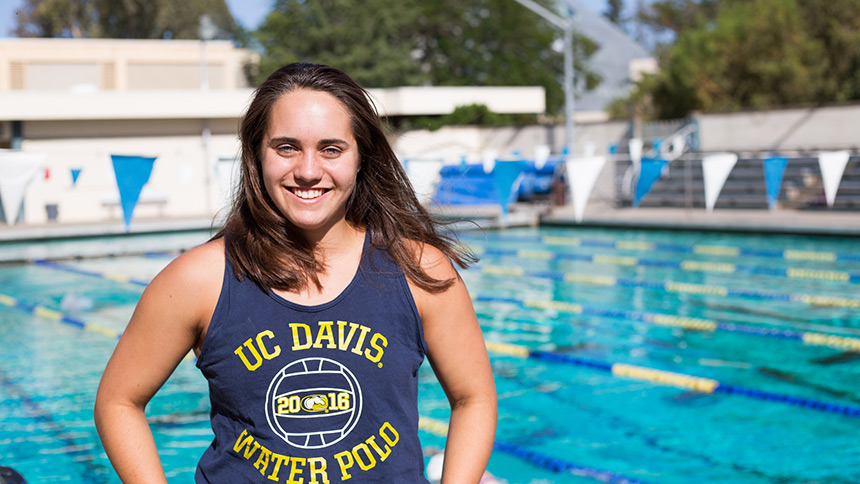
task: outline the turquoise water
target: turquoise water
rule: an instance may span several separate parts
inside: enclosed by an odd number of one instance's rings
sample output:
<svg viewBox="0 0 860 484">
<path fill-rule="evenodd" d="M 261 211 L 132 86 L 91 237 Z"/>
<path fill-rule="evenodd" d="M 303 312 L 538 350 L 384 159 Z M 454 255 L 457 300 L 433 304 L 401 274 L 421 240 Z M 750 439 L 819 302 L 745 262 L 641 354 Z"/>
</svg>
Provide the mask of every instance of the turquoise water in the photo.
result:
<svg viewBox="0 0 860 484">
<path fill-rule="evenodd" d="M 462 238 L 482 254 L 479 266 L 463 272 L 487 339 L 500 399 L 497 445 L 488 470 L 510 484 L 622 482 L 673 483 L 860 483 L 860 459 L 855 446 L 860 427 L 860 388 L 860 315 L 860 244 L 854 239 L 677 232 L 546 228 L 465 234 Z M 61 266 L 0 265 L 0 464 L 21 470 L 30 484 L 55 482 L 116 483 L 116 478 L 94 432 L 91 409 L 99 376 L 144 286 L 170 259 L 164 256 L 133 256 L 63 261 Z M 192 482 L 195 463 L 211 439 L 206 383 L 190 360 L 184 361 L 147 409 L 170 482 Z M 715 393 L 697 392 L 648 379 L 612 374 L 619 363 L 717 381 Z M 427 364 L 420 373 L 420 413 L 431 422 L 447 420 L 448 404 Z M 420 435 L 428 453 L 445 445 L 437 427 L 427 426 Z M 805 334 L 809 343 L 823 339 L 833 346 L 803 344 Z M 752 395 L 724 391 L 731 388 L 749 390 Z"/>
</svg>

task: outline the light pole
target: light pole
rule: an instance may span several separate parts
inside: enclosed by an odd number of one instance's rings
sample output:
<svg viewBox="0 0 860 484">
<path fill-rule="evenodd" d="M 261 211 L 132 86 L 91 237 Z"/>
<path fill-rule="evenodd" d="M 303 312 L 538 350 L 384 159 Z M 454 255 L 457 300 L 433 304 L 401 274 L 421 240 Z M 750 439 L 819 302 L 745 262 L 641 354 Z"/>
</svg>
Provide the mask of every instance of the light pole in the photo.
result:
<svg viewBox="0 0 860 484">
<path fill-rule="evenodd" d="M 574 104 L 575 100 L 574 95 L 573 34 L 573 13 L 569 19 L 564 19 L 531 0 L 514 0 L 518 3 L 531 10 L 562 30 L 564 34 L 564 77 L 565 111 L 565 142 L 568 153 L 572 154 L 574 150 Z"/>
<path fill-rule="evenodd" d="M 217 28 L 207 14 L 202 14 L 199 19 L 199 35 L 201 42 L 200 83 L 200 87 L 201 93 L 209 90 L 208 67 L 208 63 L 206 49 L 206 41 L 214 38 L 217 32 Z M 205 176 L 205 208 L 207 216 L 211 215 L 212 211 L 211 192 L 211 167 L 209 162 L 210 158 L 211 132 L 209 119 L 203 119 L 203 126 L 201 135 L 203 152 L 203 164 Z"/>
</svg>

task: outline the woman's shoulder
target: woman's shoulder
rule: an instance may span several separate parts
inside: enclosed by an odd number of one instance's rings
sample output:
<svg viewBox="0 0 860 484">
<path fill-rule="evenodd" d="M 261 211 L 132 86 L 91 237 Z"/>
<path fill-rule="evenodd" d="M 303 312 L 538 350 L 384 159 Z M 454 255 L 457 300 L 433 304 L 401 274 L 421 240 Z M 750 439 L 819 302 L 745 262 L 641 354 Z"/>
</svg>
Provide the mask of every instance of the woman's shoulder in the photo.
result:
<svg viewBox="0 0 860 484">
<path fill-rule="evenodd" d="M 413 254 L 414 260 L 421 269 L 430 277 L 443 280 L 457 277 L 457 273 L 447 256 L 438 248 L 428 243 L 410 240 L 406 242 L 407 249 Z"/>
<path fill-rule="evenodd" d="M 210 289 L 220 291 L 225 265 L 225 256 L 223 239 L 218 238 L 193 248 L 183 253 L 169 263 L 153 281 L 155 283 L 183 286 L 195 291 Z"/>
</svg>

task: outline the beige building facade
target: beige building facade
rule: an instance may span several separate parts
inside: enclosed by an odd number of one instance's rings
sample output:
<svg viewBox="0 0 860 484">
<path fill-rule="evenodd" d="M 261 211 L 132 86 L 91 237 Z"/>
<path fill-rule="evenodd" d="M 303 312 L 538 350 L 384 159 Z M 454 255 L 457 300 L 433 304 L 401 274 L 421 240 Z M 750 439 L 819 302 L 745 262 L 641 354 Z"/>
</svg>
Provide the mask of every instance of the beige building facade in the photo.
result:
<svg viewBox="0 0 860 484">
<path fill-rule="evenodd" d="M 133 219 L 214 218 L 229 201 L 231 175 L 239 148 L 237 137 L 238 124 L 253 92 L 244 73 L 258 65 L 258 54 L 219 41 L 86 39 L 0 39 L 0 160 L 5 152 L 27 152 L 40 155 L 41 171 L 27 184 L 20 210 L 1 226 L 55 223 L 123 223 L 110 155 L 156 156 L 149 182 L 144 186 Z M 394 116 L 448 113 L 461 104 L 481 103 L 500 113 L 543 113 L 545 108 L 545 92 L 537 87 L 436 88 L 370 89 L 381 114 Z"/>
</svg>

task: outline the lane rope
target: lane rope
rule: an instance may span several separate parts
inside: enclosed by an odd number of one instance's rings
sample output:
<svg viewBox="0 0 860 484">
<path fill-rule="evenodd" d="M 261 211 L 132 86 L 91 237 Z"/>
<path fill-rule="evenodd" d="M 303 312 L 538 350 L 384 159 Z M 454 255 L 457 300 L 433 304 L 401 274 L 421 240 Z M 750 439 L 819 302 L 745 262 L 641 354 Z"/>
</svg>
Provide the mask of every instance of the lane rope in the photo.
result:
<svg viewBox="0 0 860 484">
<path fill-rule="evenodd" d="M 735 246 L 692 244 L 677 244 L 628 240 L 594 239 L 560 236 L 519 236 L 512 234 L 506 234 L 504 241 L 536 242 L 552 246 L 572 246 L 610 248 L 633 251 L 690 253 L 691 254 L 734 257 L 755 257 L 826 262 L 860 262 L 860 255 L 843 253 L 806 250 L 778 250 L 756 249 Z M 472 240 L 483 243 L 490 238 L 474 238 L 463 236 L 462 241 Z"/>
<path fill-rule="evenodd" d="M 725 286 L 691 283 L 642 280 L 610 276 L 543 270 L 530 270 L 518 267 L 481 265 L 469 271 L 476 270 L 488 275 L 510 277 L 528 277 L 546 279 L 567 283 L 619 287 L 639 287 L 662 292 L 683 294 L 706 295 L 722 297 L 739 297 L 747 299 L 764 300 L 772 300 L 805 304 L 813 306 L 820 306 L 854 308 L 860 308 L 860 299 L 846 297 L 783 293 L 768 291 L 733 289 Z"/>
<path fill-rule="evenodd" d="M 472 299 L 477 302 L 510 304 L 528 308 L 612 318 L 627 321 L 637 321 L 660 326 L 673 327 L 694 331 L 734 333 L 798 341 L 810 346 L 824 346 L 845 351 L 860 352 L 860 338 L 776 328 L 765 328 L 732 322 L 645 312 L 614 309 L 557 301 L 546 301 L 486 296 L 477 296 Z"/>
<path fill-rule="evenodd" d="M 25 302 L 4 294 L 0 294 L 0 304 L 25 311 L 38 317 L 62 323 L 86 331 L 92 332 L 116 339 L 120 338 L 121 332 L 93 323 L 84 321 L 73 315 L 43 306 L 33 304 Z"/>
<path fill-rule="evenodd" d="M 833 413 L 860 419 L 860 407 L 839 404 L 765 391 L 722 383 L 716 380 L 622 363 L 608 363 L 532 349 L 508 343 L 487 342 L 486 345 L 489 352 L 527 359 L 534 359 L 595 369 L 608 372 L 613 376 L 654 383 L 659 385 L 676 387 L 704 394 L 724 393 L 764 401 L 777 402 L 823 412 Z"/>
</svg>

